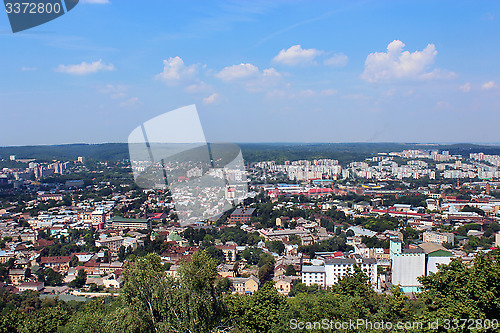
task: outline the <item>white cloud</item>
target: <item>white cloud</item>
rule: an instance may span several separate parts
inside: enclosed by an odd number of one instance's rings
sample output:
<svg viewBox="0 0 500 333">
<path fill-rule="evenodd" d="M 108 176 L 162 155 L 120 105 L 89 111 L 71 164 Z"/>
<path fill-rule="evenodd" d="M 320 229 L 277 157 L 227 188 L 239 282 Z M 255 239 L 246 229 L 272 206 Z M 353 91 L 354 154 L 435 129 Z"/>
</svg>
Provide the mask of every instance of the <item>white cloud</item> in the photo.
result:
<svg viewBox="0 0 500 333">
<path fill-rule="evenodd" d="M 249 63 L 242 63 L 238 65 L 234 65 L 226 67 L 219 72 L 215 76 L 225 81 L 229 81 L 245 79 L 257 76 L 259 73 L 259 68 Z"/>
<path fill-rule="evenodd" d="M 215 74 L 215 77 L 227 82 L 237 82 L 243 85 L 249 92 L 258 92 L 275 85 L 281 80 L 281 74 L 273 68 L 268 68 L 261 71 L 257 66 L 249 63 L 243 63 L 226 67 L 219 72 Z"/>
<path fill-rule="evenodd" d="M 139 98 L 137 97 L 132 97 L 120 103 L 120 106 L 124 107 L 136 105 L 136 104 L 140 103 Z"/>
<path fill-rule="evenodd" d="M 81 0 L 82 3 L 97 4 L 107 4 L 111 2 L 108 0 Z"/>
<path fill-rule="evenodd" d="M 109 95 L 112 99 L 124 98 L 127 96 L 126 92 L 128 89 L 126 86 L 122 85 L 117 85 L 107 84 L 106 86 L 102 87 L 99 91 L 102 93 Z"/>
<path fill-rule="evenodd" d="M 471 84 L 468 82 L 464 84 L 459 87 L 459 89 L 463 92 L 470 92 L 471 90 Z"/>
<path fill-rule="evenodd" d="M 298 95 L 301 97 L 306 97 L 304 98 L 313 97 L 317 95 L 317 94 L 318 93 L 310 89 L 305 89 L 307 90 L 301 90 Z"/>
<path fill-rule="evenodd" d="M 203 99 L 203 103 L 208 105 L 211 104 L 216 104 L 220 102 L 221 98 L 220 94 L 214 93 L 213 94 Z"/>
<path fill-rule="evenodd" d="M 484 90 L 490 90 L 496 88 L 497 88 L 497 86 L 494 81 L 490 81 L 485 83 L 484 83 L 481 88 Z"/>
<path fill-rule="evenodd" d="M 38 69 L 35 67 L 23 67 L 25 66 L 21 67 L 21 71 L 35 71 Z"/>
<path fill-rule="evenodd" d="M 179 56 L 171 57 L 167 60 L 163 60 L 164 68 L 162 72 L 155 77 L 161 79 L 174 84 L 179 82 L 193 79 L 196 75 L 198 71 L 198 67 L 196 64 L 188 66 L 185 65 L 183 60 Z"/>
<path fill-rule="evenodd" d="M 342 53 L 338 53 L 329 58 L 324 60 L 324 64 L 328 66 L 337 67 L 343 67 L 347 65 L 348 61 L 348 56 Z"/>
<path fill-rule="evenodd" d="M 116 69 L 112 64 L 104 64 L 100 58 L 99 60 L 91 63 L 82 62 L 81 64 L 73 65 L 59 65 L 54 71 L 61 72 L 76 75 L 84 75 L 94 73 L 101 71 L 111 71 Z"/>
<path fill-rule="evenodd" d="M 287 49 L 282 49 L 277 56 L 273 57 L 273 62 L 282 64 L 290 66 L 305 65 L 310 65 L 315 63 L 314 60 L 316 57 L 324 53 L 323 51 L 314 49 L 315 48 L 308 49 L 304 49 L 299 45 L 294 45 Z"/>
<path fill-rule="evenodd" d="M 311 90 L 312 89 L 307 89 L 305 90 L 301 90 L 298 95 L 294 95 L 291 97 L 303 97 L 305 98 L 319 96 L 330 96 L 334 95 L 338 93 L 338 91 L 334 89 L 327 89 L 319 91 Z"/>
<path fill-rule="evenodd" d="M 267 93 L 266 96 L 268 98 L 308 98 L 322 96 L 330 96 L 334 95 L 338 93 L 338 91 L 334 89 L 327 89 L 319 91 L 308 89 L 300 90 L 299 92 L 295 93 L 288 92 L 283 90 L 276 89 Z"/>
<path fill-rule="evenodd" d="M 453 79 L 457 77 L 457 74 L 451 71 L 446 70 L 437 68 L 439 69 L 435 69 L 431 72 L 425 73 L 420 76 L 421 79 Z"/>
<path fill-rule="evenodd" d="M 334 89 L 325 89 L 320 92 L 321 95 L 329 96 L 334 95 L 338 93 L 338 91 Z"/>
<path fill-rule="evenodd" d="M 395 40 L 387 46 L 387 52 L 376 52 L 368 55 L 365 62 L 365 69 L 361 77 L 368 82 L 374 82 L 385 81 L 393 79 L 425 79 L 448 78 L 457 76 L 452 72 L 441 70 L 428 71 L 430 66 L 434 63 L 437 52 L 434 44 L 429 44 L 421 51 L 416 51 L 412 53 L 408 51 L 403 51 L 405 44 L 399 40 Z"/>
<path fill-rule="evenodd" d="M 369 99 L 369 96 L 362 94 L 349 94 L 342 96 L 342 98 L 356 100 L 360 100 Z"/>
<path fill-rule="evenodd" d="M 211 90 L 211 88 L 209 85 L 202 81 L 198 81 L 200 82 L 194 83 L 186 87 L 185 90 L 186 92 L 191 93 L 205 92 L 206 91 Z"/>
</svg>

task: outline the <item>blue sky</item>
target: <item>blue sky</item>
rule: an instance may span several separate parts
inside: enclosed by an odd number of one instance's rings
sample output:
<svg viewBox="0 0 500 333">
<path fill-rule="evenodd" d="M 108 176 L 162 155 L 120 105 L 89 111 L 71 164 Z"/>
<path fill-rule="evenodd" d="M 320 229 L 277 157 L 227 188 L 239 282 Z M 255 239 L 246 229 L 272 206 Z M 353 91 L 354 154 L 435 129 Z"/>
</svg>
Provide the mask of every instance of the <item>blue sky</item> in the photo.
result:
<svg viewBox="0 0 500 333">
<path fill-rule="evenodd" d="M 30 30 L 12 34 L 5 11 L 0 13 L 0 145 L 124 142 L 135 127 L 153 117 L 185 105 L 196 104 L 208 140 L 238 142 L 499 142 L 498 131 L 500 119 L 500 1 L 217 1 L 81 0 L 77 7 L 62 17 Z"/>
</svg>

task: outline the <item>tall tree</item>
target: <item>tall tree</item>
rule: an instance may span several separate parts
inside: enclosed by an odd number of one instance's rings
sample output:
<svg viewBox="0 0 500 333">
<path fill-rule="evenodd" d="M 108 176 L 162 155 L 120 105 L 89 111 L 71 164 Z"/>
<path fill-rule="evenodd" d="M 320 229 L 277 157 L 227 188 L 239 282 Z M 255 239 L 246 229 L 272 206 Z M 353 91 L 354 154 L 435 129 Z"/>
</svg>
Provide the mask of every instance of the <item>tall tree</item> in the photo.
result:
<svg viewBox="0 0 500 333">
<path fill-rule="evenodd" d="M 191 262 L 182 264 L 179 270 L 179 278 L 174 279 L 167 274 L 158 255 L 152 253 L 128 266 L 124 274 L 125 278 L 125 284 L 122 290 L 122 296 L 126 305 L 141 318 L 147 324 L 151 331 L 193 332 L 202 333 L 209 332 L 219 325 L 224 313 L 224 306 L 215 287 L 216 271 L 216 262 L 203 250 L 192 255 Z"/>
</svg>

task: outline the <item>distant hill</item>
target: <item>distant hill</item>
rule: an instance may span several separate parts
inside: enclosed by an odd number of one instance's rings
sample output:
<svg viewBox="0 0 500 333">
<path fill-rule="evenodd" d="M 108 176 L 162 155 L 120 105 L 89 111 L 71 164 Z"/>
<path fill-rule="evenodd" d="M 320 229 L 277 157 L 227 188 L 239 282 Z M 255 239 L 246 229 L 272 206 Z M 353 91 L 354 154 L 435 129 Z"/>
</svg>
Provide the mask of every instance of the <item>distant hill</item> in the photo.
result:
<svg viewBox="0 0 500 333">
<path fill-rule="evenodd" d="M 459 154 L 467 156 L 471 153 L 482 152 L 486 154 L 500 155 L 500 145 L 481 145 L 464 143 L 439 145 L 435 144 L 395 143 L 240 143 L 244 158 L 248 164 L 259 161 L 273 160 L 279 162 L 286 160 L 329 158 L 337 159 L 341 162 L 356 160 L 381 152 L 400 151 L 405 149 L 448 150 L 452 154 Z M 34 158 L 40 161 L 61 160 L 74 160 L 79 156 L 83 156 L 89 159 L 101 161 L 117 161 L 129 158 L 127 143 L 105 143 L 103 144 L 70 144 L 60 145 L 26 146 L 0 147 L 0 158 L 7 158 L 11 155 L 16 155 L 17 159 Z"/>
</svg>

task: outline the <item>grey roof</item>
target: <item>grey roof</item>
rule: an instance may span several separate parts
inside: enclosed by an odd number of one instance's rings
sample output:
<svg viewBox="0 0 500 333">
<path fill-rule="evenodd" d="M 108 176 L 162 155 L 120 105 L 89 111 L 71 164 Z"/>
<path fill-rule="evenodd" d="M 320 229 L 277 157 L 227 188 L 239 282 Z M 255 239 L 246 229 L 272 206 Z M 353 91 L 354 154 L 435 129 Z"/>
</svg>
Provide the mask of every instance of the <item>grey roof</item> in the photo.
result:
<svg viewBox="0 0 500 333">
<path fill-rule="evenodd" d="M 372 237 L 376 235 L 377 233 L 371 230 L 367 229 L 357 226 L 352 226 L 347 229 L 348 230 L 352 230 L 356 236 L 363 236 Z"/>
<path fill-rule="evenodd" d="M 424 253 L 426 252 L 422 249 L 420 248 L 416 248 L 414 249 L 403 249 L 402 252 L 404 254 L 420 253 Z"/>
<path fill-rule="evenodd" d="M 307 273 L 325 273 L 325 267 L 323 266 L 308 265 L 304 265 L 303 267 L 302 265 L 302 272 Z"/>
</svg>

